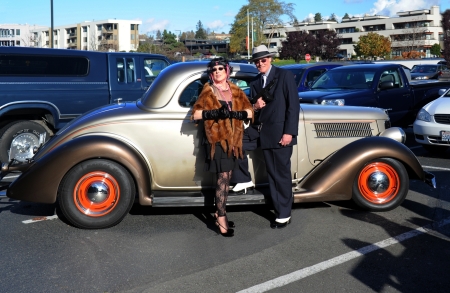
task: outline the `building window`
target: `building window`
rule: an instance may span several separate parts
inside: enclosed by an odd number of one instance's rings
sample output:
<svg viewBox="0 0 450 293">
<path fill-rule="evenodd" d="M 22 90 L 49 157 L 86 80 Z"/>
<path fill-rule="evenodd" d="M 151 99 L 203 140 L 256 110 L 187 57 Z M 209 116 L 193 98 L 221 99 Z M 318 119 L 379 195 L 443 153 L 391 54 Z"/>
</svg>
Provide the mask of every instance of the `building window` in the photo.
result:
<svg viewBox="0 0 450 293">
<path fill-rule="evenodd" d="M 83 37 L 83 42 L 87 42 L 87 37 Z"/>
<path fill-rule="evenodd" d="M 131 30 L 135 30 L 135 24 L 131 24 Z"/>
<path fill-rule="evenodd" d="M 20 36 L 20 29 L 16 29 L 16 35 L 19 36 Z"/>
<path fill-rule="evenodd" d="M 134 40 L 135 39 L 135 35 L 133 34 L 131 34 L 131 40 Z"/>
<path fill-rule="evenodd" d="M 100 31 L 102 30 L 102 25 L 97 25 L 97 30 Z"/>
<path fill-rule="evenodd" d="M 20 41 L 16 41 L 16 46 L 20 46 Z"/>
<path fill-rule="evenodd" d="M 87 27 L 83 27 L 82 30 L 83 32 L 87 32 Z"/>
<path fill-rule="evenodd" d="M 117 28 L 117 24 L 114 24 L 113 28 L 116 30 Z"/>
</svg>

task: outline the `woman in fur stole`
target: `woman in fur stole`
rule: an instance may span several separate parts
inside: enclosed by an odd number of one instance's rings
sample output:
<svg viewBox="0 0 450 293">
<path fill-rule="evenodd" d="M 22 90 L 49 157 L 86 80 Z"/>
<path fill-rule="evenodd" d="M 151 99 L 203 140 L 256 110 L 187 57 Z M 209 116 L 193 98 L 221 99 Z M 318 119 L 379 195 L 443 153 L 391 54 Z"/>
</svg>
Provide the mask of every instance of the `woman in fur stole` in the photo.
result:
<svg viewBox="0 0 450 293">
<path fill-rule="evenodd" d="M 234 235 L 234 223 L 228 220 L 226 214 L 226 205 L 229 189 L 229 185 L 233 169 L 237 167 L 237 157 L 243 158 L 242 145 L 242 140 L 244 128 L 243 124 L 243 120 L 252 119 L 253 115 L 253 111 L 252 106 L 244 92 L 237 86 L 228 80 L 232 70 L 227 60 L 221 57 L 210 61 L 207 66 L 207 72 L 210 78 L 210 82 L 205 84 L 199 97 L 193 107 L 192 115 L 192 119 L 197 120 L 203 120 L 206 139 L 207 154 L 206 167 L 208 171 L 213 172 L 217 174 L 217 182 L 215 200 L 217 210 L 215 216 L 217 226 L 221 235 L 226 237 L 230 237 Z"/>
</svg>

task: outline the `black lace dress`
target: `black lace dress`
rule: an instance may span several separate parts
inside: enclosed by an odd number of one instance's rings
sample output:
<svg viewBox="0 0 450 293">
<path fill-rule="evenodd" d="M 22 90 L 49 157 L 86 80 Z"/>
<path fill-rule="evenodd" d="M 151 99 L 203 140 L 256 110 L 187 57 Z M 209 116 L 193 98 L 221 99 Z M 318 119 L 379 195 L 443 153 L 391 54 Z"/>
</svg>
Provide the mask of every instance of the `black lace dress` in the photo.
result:
<svg viewBox="0 0 450 293">
<path fill-rule="evenodd" d="M 205 170 L 210 172 L 217 173 L 227 172 L 232 170 L 238 167 L 238 162 L 236 158 L 232 153 L 229 158 L 227 152 L 223 150 L 220 143 L 216 143 L 214 156 L 212 159 L 210 155 L 211 153 L 211 144 L 208 142 L 206 137 L 204 137 L 203 143 L 206 147 L 206 159 Z M 225 101 L 219 100 L 222 106 L 227 104 Z M 229 103 L 229 104 L 231 108 L 231 103 Z"/>
</svg>

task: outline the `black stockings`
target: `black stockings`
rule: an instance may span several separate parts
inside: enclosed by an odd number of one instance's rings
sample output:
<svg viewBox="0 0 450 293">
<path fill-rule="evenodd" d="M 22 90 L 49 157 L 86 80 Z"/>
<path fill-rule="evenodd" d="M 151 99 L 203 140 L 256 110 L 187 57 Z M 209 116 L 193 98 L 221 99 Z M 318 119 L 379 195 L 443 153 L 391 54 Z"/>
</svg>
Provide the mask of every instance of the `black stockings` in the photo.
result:
<svg viewBox="0 0 450 293">
<path fill-rule="evenodd" d="M 232 171 L 228 171 L 228 172 L 217 173 L 216 197 L 216 199 L 215 199 L 218 216 L 221 217 L 226 215 L 226 204 L 228 196 L 230 179 L 231 179 Z"/>
</svg>

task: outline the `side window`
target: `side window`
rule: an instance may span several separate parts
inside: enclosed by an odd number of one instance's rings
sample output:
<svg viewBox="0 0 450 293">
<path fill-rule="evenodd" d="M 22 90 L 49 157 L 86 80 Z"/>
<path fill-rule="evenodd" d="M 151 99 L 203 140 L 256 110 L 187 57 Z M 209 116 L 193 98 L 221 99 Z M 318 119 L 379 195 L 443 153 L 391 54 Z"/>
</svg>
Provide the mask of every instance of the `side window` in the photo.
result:
<svg viewBox="0 0 450 293">
<path fill-rule="evenodd" d="M 314 81 L 325 71 L 327 71 L 324 69 L 319 69 L 315 70 L 311 70 L 308 74 L 305 83 L 306 87 L 307 86 L 309 82 L 313 82 Z"/>
<path fill-rule="evenodd" d="M 394 85 L 394 88 L 402 88 L 404 87 L 404 83 L 398 70 L 394 69 L 389 69 L 391 70 L 384 71 L 381 76 L 380 79 L 380 83 L 384 81 L 392 81 Z"/>
<path fill-rule="evenodd" d="M 127 59 L 122 58 L 118 58 L 116 59 L 117 63 L 117 70 L 118 82 L 121 83 L 134 83 L 136 80 L 135 75 L 136 77 L 135 71 L 134 60 L 131 58 L 125 58 Z"/>
<path fill-rule="evenodd" d="M 160 72 L 169 65 L 165 60 L 157 59 L 146 58 L 145 57 L 143 66 L 144 68 L 144 72 L 145 80 L 149 83 L 153 82 L 153 81 Z"/>
<path fill-rule="evenodd" d="M 200 80 L 196 80 L 188 85 L 183 91 L 180 96 L 178 101 L 180 106 L 190 108 L 188 107 L 192 107 L 197 100 L 199 95 L 201 92 L 203 88 L 203 84 Z"/>
</svg>

